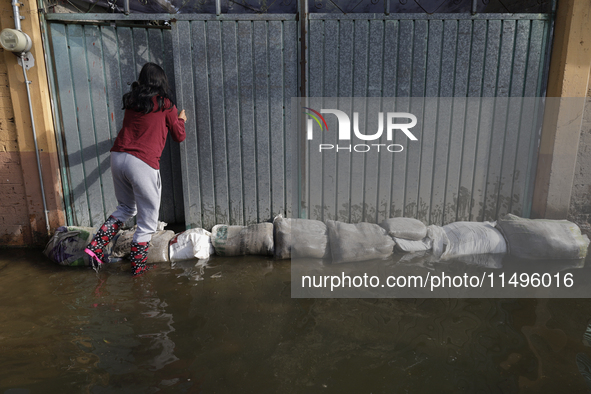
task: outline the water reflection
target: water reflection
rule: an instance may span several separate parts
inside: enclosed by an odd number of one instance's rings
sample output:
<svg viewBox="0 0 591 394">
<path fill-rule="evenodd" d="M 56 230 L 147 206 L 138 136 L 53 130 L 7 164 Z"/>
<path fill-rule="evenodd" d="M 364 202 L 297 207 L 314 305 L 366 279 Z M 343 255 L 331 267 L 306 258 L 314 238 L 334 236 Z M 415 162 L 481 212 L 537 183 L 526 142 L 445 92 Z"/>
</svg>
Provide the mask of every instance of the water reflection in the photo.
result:
<svg viewBox="0 0 591 394">
<path fill-rule="evenodd" d="M 36 251 L 0 251 L 0 393 L 18 389 L 36 392 L 142 393 L 159 392 L 280 392 L 284 393 L 403 392 L 532 393 L 587 392 L 591 370 L 588 325 L 591 315 L 591 299 L 291 299 L 290 262 L 254 257 L 181 262 L 172 267 L 163 265 L 141 278 L 132 279 L 127 265 L 111 265 L 97 276 L 93 271 L 49 265 Z"/>
</svg>

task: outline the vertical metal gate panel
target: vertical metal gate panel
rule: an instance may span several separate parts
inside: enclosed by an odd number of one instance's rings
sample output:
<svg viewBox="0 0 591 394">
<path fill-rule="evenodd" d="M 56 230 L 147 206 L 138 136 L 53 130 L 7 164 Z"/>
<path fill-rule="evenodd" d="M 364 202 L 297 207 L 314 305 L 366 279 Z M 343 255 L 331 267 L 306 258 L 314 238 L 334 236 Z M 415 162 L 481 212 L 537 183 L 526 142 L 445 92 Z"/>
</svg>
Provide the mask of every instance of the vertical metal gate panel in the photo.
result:
<svg viewBox="0 0 591 394">
<path fill-rule="evenodd" d="M 380 15 L 376 14 L 310 14 L 306 39 L 307 47 L 306 91 L 309 97 L 324 97 L 323 108 L 330 108 L 331 98 L 339 97 L 341 107 L 344 97 L 395 97 L 399 99 L 425 97 L 455 97 L 455 100 L 407 100 L 412 109 L 399 100 L 396 112 L 411 112 L 420 119 L 423 125 L 418 144 L 409 144 L 404 134 L 396 135 L 394 142 L 403 146 L 405 154 L 381 154 L 377 157 L 346 156 L 328 157 L 307 146 L 306 180 L 304 203 L 311 219 L 379 222 L 387 217 L 402 216 L 415 217 L 428 223 L 443 224 L 460 220 L 491 220 L 506 212 L 529 216 L 539 134 L 539 116 L 531 114 L 541 110 L 538 102 L 521 98 L 544 96 L 544 66 L 546 62 L 551 16 L 539 14 L 419 14 Z M 325 133 L 322 143 L 337 143 L 336 134 Z M 477 97 L 507 97 L 507 100 L 472 100 Z M 328 130 L 336 130 L 336 121 L 327 116 Z M 371 119 L 365 122 L 368 130 L 376 130 Z M 367 175 L 377 169 L 378 177 Z"/>
<path fill-rule="evenodd" d="M 56 84 L 61 132 L 63 138 L 74 225 L 87 226 L 96 226 L 103 222 L 114 210 L 117 204 L 114 193 L 110 168 L 109 151 L 122 123 L 124 112 L 121 108 L 121 99 L 137 76 L 144 63 L 150 61 L 161 65 L 168 74 L 173 90 L 175 86 L 171 36 L 170 30 L 154 29 L 142 27 L 120 27 L 59 23 L 51 22 L 49 26 L 50 39 Z M 184 209 L 180 168 L 180 150 L 178 144 L 170 143 L 170 137 L 161 158 L 162 200 L 159 219 L 171 223 L 184 221 Z"/>
<path fill-rule="evenodd" d="M 186 226 L 210 228 L 217 223 L 248 224 L 266 221 L 279 213 L 290 214 L 288 200 L 291 194 L 289 181 L 291 153 L 287 148 L 290 100 L 297 95 L 297 27 L 294 15 L 269 15 L 195 15 L 193 20 L 179 20 L 173 24 L 173 45 L 177 93 L 179 108 L 185 108 L 189 119 L 186 124 L 187 138 L 181 148 L 181 152 Z"/>
</svg>

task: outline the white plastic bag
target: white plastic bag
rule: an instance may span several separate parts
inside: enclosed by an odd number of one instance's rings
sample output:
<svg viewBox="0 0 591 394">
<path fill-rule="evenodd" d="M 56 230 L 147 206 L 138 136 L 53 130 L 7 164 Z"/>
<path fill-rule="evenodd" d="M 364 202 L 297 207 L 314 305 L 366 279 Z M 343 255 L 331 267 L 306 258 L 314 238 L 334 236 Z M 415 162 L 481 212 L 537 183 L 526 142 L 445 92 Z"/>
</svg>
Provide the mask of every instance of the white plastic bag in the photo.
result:
<svg viewBox="0 0 591 394">
<path fill-rule="evenodd" d="M 195 228 L 178 234 L 170 241 L 169 250 L 170 261 L 172 262 L 196 258 L 201 259 L 206 259 L 215 252 L 211 240 L 211 233 L 201 228 Z"/>
</svg>

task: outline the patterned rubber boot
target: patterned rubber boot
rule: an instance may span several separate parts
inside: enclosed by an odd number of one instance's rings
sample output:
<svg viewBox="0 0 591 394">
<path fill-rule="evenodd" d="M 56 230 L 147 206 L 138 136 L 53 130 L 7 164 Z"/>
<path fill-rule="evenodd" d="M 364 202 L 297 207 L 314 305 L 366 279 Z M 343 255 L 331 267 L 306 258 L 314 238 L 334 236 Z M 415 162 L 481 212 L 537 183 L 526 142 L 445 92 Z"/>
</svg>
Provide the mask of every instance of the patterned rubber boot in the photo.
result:
<svg viewBox="0 0 591 394">
<path fill-rule="evenodd" d="M 141 275 L 153 267 L 146 265 L 149 247 L 150 242 L 135 242 L 135 241 L 131 243 L 131 251 L 130 256 L 132 272 L 132 276 L 136 277 Z"/>
<path fill-rule="evenodd" d="M 86 253 L 90 256 L 90 266 L 98 272 L 103 264 L 105 264 L 103 251 L 104 249 L 118 232 L 123 223 L 119 220 L 112 216 L 110 216 L 95 234 L 91 242 L 87 246 L 84 251 Z"/>
</svg>

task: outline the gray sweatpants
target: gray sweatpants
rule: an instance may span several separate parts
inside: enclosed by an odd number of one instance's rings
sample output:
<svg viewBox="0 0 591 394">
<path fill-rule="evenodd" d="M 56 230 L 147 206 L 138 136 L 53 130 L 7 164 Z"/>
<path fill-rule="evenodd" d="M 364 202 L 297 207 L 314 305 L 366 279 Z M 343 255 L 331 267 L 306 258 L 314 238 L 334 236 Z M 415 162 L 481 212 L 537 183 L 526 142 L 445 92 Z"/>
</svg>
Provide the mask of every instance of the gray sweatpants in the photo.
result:
<svg viewBox="0 0 591 394">
<path fill-rule="evenodd" d="M 111 168 L 114 184 L 115 194 L 119 205 L 112 215 L 123 222 L 137 214 L 137 229 L 132 240 L 136 242 L 146 242 L 151 240 L 152 233 L 156 231 L 157 227 L 161 194 L 161 186 L 160 171 L 153 168 L 141 160 L 130 154 L 122 152 L 111 152 Z"/>
</svg>

